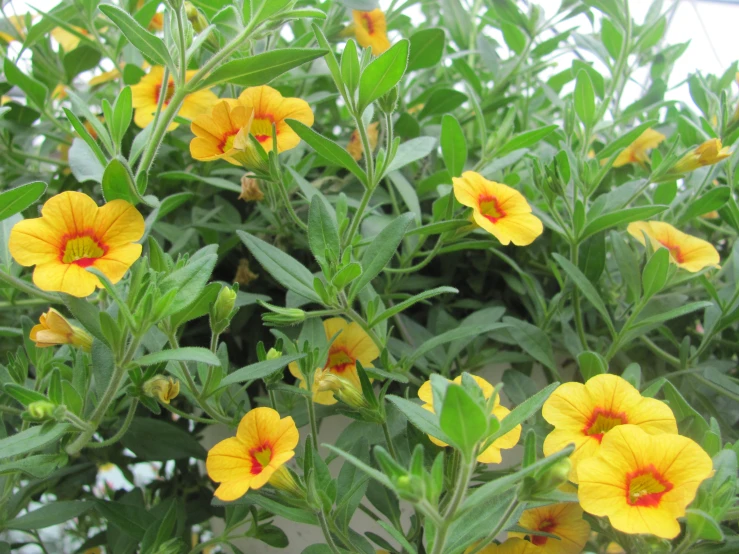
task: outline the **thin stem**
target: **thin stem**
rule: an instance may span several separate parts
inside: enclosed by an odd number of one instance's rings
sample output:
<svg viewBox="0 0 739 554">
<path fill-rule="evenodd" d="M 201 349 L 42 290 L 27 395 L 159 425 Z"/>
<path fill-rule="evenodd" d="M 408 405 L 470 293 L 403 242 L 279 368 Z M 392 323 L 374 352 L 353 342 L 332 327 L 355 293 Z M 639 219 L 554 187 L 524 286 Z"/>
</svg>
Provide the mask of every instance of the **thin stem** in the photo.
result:
<svg viewBox="0 0 739 554">
<path fill-rule="evenodd" d="M 473 548 L 466 554 L 476 554 L 486 547 L 505 527 L 508 521 L 518 507 L 519 503 L 518 496 L 515 495 L 496 525 L 488 535 L 484 538 Z"/>
<path fill-rule="evenodd" d="M 64 417 L 67 421 L 82 431 L 87 431 L 91 429 L 91 425 L 87 422 L 80 418 L 76 414 L 69 412 L 67 412 Z"/>
<path fill-rule="evenodd" d="M 691 533 L 687 532 L 683 539 L 677 547 L 672 552 L 672 554 L 682 554 L 688 551 L 689 548 L 696 542 Z"/>
<path fill-rule="evenodd" d="M 581 307 L 578 287 L 573 282 L 573 307 L 575 323 L 579 339 L 584 350 L 588 350 L 588 345 L 584 327 L 584 322 Z M 571 253 L 570 257 L 573 265 L 578 266 L 579 248 L 578 243 L 573 243 L 571 246 Z"/>
<path fill-rule="evenodd" d="M 187 46 L 185 36 L 184 26 L 182 16 L 182 7 L 174 10 L 175 11 L 179 40 L 177 44 L 180 56 L 179 78 L 178 79 L 180 86 L 184 86 L 186 79 L 187 61 L 186 54 Z"/>
<path fill-rule="evenodd" d="M 184 418 L 197 422 L 207 424 L 216 424 L 220 422 L 213 419 L 204 418 L 192 415 L 184 412 L 174 407 L 169 404 L 161 404 L 162 408 L 163 407 L 172 413 Z"/>
<path fill-rule="evenodd" d="M 329 548 L 334 554 L 341 554 L 332 537 L 328 525 L 325 515 L 321 510 L 317 515 L 324 537 Z"/>
<path fill-rule="evenodd" d="M 61 298 L 57 295 L 42 291 L 18 278 L 10 275 L 0 270 L 0 281 L 27 294 L 43 299 L 52 304 L 61 304 L 62 302 Z"/>
<path fill-rule="evenodd" d="M 354 216 L 342 245 L 343 248 L 351 244 L 353 238 L 358 229 L 362 219 L 363 214 L 375 190 L 369 186 L 365 191 L 360 201 L 360 204 Z"/>
<path fill-rule="evenodd" d="M 306 402 L 307 402 L 309 418 L 310 422 L 311 432 L 313 436 L 314 447 L 318 447 L 318 430 L 315 411 L 315 406 L 313 401 L 311 397 L 306 397 Z M 311 388 L 307 389 L 311 391 Z"/>
<path fill-rule="evenodd" d="M 387 420 L 383 420 L 381 425 L 384 435 L 385 440 L 390 454 L 392 458 L 396 461 L 398 461 L 397 453 L 393 444 L 389 428 L 387 422 Z"/>
<path fill-rule="evenodd" d="M 292 220 L 304 231 L 307 231 L 308 227 L 299 217 L 292 206 L 287 189 L 281 179 L 278 179 L 276 182 L 277 188 L 279 192 L 285 207 Z"/>
<path fill-rule="evenodd" d="M 457 510 L 465 498 L 473 469 L 476 464 L 476 457 L 477 455 L 476 450 L 472 454 L 469 461 L 465 460 L 461 467 L 456 479 L 453 495 L 448 505 L 441 518 L 441 522 L 437 524 L 433 547 L 431 554 L 443 554 L 448 532 L 451 525 L 454 521 Z"/>
<path fill-rule="evenodd" d="M 68 163 L 60 159 L 52 158 L 39 155 L 22 152 L 14 149 L 10 154 L 14 156 L 18 156 L 22 158 L 65 167 L 69 165 Z"/>
<path fill-rule="evenodd" d="M 127 432 L 133 419 L 139 402 L 137 398 L 133 398 L 129 406 L 129 409 L 122 425 L 118 431 L 110 438 L 98 443 L 93 442 L 88 444 L 88 448 L 103 448 L 117 443 Z"/>
</svg>

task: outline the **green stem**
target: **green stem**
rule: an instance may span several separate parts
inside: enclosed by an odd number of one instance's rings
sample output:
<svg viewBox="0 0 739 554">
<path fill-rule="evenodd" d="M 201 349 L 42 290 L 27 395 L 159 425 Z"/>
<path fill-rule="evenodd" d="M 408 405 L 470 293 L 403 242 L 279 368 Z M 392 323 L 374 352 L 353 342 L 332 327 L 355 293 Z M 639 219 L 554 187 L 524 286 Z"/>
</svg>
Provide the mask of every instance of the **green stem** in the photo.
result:
<svg viewBox="0 0 739 554">
<path fill-rule="evenodd" d="M 197 422 L 211 425 L 219 423 L 219 421 L 212 419 L 204 418 L 192 415 L 184 412 L 174 407 L 169 404 L 161 404 L 162 407 L 175 414 L 181 417 Z"/>
<path fill-rule="evenodd" d="M 334 554 L 341 554 L 333 539 L 324 513 L 321 510 L 317 515 L 324 537 L 329 548 Z"/>
<path fill-rule="evenodd" d="M 307 231 L 308 227 L 300 218 L 295 211 L 290 201 L 289 194 L 284 184 L 280 178 L 276 182 L 277 188 L 279 192 L 285 207 L 292 220 L 298 225 L 298 227 L 304 231 Z"/>
<path fill-rule="evenodd" d="M 381 425 L 386 443 L 390 454 L 392 458 L 396 461 L 398 461 L 397 453 L 393 444 L 389 428 L 386 420 L 383 420 Z"/>
<path fill-rule="evenodd" d="M 456 479 L 455 488 L 452 497 L 440 521 L 437 525 L 433 547 L 431 554 L 443 554 L 448 532 L 451 525 L 454 521 L 457 510 L 465 498 L 472 472 L 476 464 L 476 451 L 471 454 L 471 461 L 465 460 L 461 467 Z"/>
<path fill-rule="evenodd" d="M 68 163 L 62 160 L 29 153 L 21 152 L 17 150 L 13 150 L 10 154 L 14 156 L 18 156 L 22 158 L 60 166 L 68 167 Z"/>
<path fill-rule="evenodd" d="M 82 419 L 75 414 L 70 412 L 67 412 L 64 417 L 67 421 L 82 431 L 88 431 L 91 429 L 91 425 L 87 422 Z"/>
<path fill-rule="evenodd" d="M 584 350 L 588 350 L 589 349 L 584 328 L 584 322 L 581 307 L 578 287 L 573 282 L 573 307 L 575 323 L 579 339 Z M 579 250 L 578 244 L 573 242 L 571 245 L 571 253 L 570 257 L 573 265 L 578 266 Z"/>
<path fill-rule="evenodd" d="M 686 532 L 685 536 L 678 546 L 672 552 L 672 554 L 682 554 L 688 551 L 688 549 L 697 541 L 692 537 L 692 533 Z"/>
<path fill-rule="evenodd" d="M 351 244 L 353 238 L 358 229 L 362 219 L 364 211 L 365 211 L 374 191 L 373 187 L 369 187 L 365 190 L 360 202 L 360 204 L 353 218 L 342 245 L 342 249 Z"/>
<path fill-rule="evenodd" d="M 27 294 L 43 299 L 52 304 L 61 304 L 62 300 L 58 295 L 52 294 L 42 291 L 20 279 L 4 272 L 0 270 L 0 281 Z"/>
<path fill-rule="evenodd" d="M 137 398 L 133 398 L 129 406 L 129 409 L 122 425 L 118 431 L 110 438 L 98 443 L 93 442 L 88 444 L 88 448 L 103 448 L 117 443 L 125 434 L 128 430 L 133 419 L 139 402 Z"/>
<path fill-rule="evenodd" d="M 314 446 L 317 450 L 318 444 L 318 430 L 314 403 L 311 397 L 306 397 L 306 402 L 307 402 L 309 418 L 311 430 L 313 437 Z M 312 386 L 307 389 L 312 391 Z"/>
</svg>

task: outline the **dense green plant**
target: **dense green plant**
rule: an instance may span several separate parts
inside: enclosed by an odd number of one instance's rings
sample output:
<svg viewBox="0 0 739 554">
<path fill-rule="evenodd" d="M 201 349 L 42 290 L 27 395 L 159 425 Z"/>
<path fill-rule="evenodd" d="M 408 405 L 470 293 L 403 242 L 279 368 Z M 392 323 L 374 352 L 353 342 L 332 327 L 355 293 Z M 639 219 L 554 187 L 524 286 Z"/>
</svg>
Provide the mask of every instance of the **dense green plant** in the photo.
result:
<svg viewBox="0 0 739 554">
<path fill-rule="evenodd" d="M 687 44 L 665 45 L 662 1 L 654 2 L 643 22 L 633 21 L 626 0 L 566 0 L 549 19 L 535 3 L 506 0 L 393 0 L 385 13 L 391 45 L 364 49 L 351 37 L 352 10 L 373 10 L 375 0 L 121 1 L 119 6 L 88 0 L 64 0 L 50 11 L 13 18 L 6 5 L 0 26 L 4 76 L 0 114 L 0 348 L 0 553 L 31 543 L 45 552 L 82 552 L 102 545 L 107 553 L 201 553 L 214 545 L 237 553 L 244 538 L 310 554 L 373 551 L 455 553 L 478 551 L 506 530 L 547 538 L 547 529 L 527 529 L 519 522 L 523 510 L 578 499 L 558 488 L 568 477 L 570 447 L 545 457 L 541 445 L 551 429 L 540 409 L 560 383 L 611 373 L 670 406 L 682 435 L 694 439 L 713 460 L 715 474 L 702 484 L 675 540 L 618 531 L 605 517 L 585 516 L 594 532 L 584 550 L 602 553 L 613 541 L 629 552 L 737 552 L 736 508 L 739 314 L 739 213 L 735 154 L 722 151 L 739 137 L 734 64 L 721 76 L 694 74 L 687 81 L 694 107 L 666 99 L 668 77 Z M 119 281 L 95 265 L 88 270 L 102 285 L 91 295 L 40 290 L 9 245 L 11 230 L 64 191 L 82 191 L 101 204 L 130 203 L 144 216 L 143 253 Z M 257 406 L 269 406 L 294 420 L 303 438 L 290 472 L 296 489 L 258 488 L 230 503 L 213 498 L 213 482 L 203 470 L 203 437 L 217 424 L 233 433 L 244 415 Z M 242 144 L 247 170 L 222 160 L 198 161 L 190 154 L 191 122 L 182 107 L 196 92 L 236 99 L 243 89 L 268 84 L 287 97 L 305 99 L 316 118 L 312 126 L 288 117 L 284 128 L 302 141 L 279 155 L 278 123 Z M 518 190 L 545 228 L 532 244 L 518 247 L 476 225 L 454 187 L 465 170 Z M 329 332 L 331 318 L 342 318 L 377 354 L 351 360 L 358 381 L 324 375 L 342 335 Z M 721 263 L 692 268 L 683 240 L 648 242 L 634 222 L 664 222 L 714 245 Z M 95 488 L 98 467 L 115 463 L 130 481 L 135 463 L 158 461 L 156 480 L 127 491 Z M 163 71 L 148 126 L 139 128 L 137 92 L 154 65 Z M 476 461 L 492 443 L 521 428 L 522 461 L 504 450 L 502 466 Z M 325 545 L 291 545 L 273 517 L 322 529 Z M 32 328 L 42 311 L 65 338 L 47 349 Z M 320 426 L 329 419 L 350 422 L 334 444 L 324 444 Z M 469 376 L 505 369 L 494 394 Z M 352 521 L 361 509 L 377 526 L 360 534 Z M 632 103 L 624 101 L 641 69 L 649 75 Z M 497 392 L 512 409 L 509 415 L 491 416 Z M 327 406 L 313 401 L 313 386 L 340 401 Z M 661 133 L 648 157 L 639 140 L 654 131 Z M 415 398 L 427 380 L 432 401 L 424 410 Z M 47 539 L 39 530 L 62 525 L 63 539 Z M 507 216 L 495 200 L 491 222 Z"/>
</svg>

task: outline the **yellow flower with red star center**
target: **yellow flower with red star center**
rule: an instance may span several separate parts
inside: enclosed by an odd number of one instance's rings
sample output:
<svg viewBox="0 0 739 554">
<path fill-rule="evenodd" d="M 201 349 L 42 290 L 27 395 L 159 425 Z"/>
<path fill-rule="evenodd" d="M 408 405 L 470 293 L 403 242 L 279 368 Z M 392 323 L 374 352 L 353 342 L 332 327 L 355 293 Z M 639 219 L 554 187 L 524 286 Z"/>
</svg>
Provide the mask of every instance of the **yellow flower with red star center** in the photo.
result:
<svg viewBox="0 0 739 554">
<path fill-rule="evenodd" d="M 613 164 L 613 167 L 620 167 L 630 163 L 636 163 L 643 165 L 649 161 L 649 157 L 647 151 L 657 147 L 667 137 L 651 128 L 647 129 L 618 155 Z"/>
<path fill-rule="evenodd" d="M 195 136 L 190 143 L 190 151 L 193 158 L 202 161 L 210 161 L 222 159 L 236 165 L 242 165 L 244 154 L 251 153 L 255 163 L 258 158 L 250 141 L 249 133 L 252 123 L 253 114 L 252 110 L 236 103 L 230 103 L 224 100 L 217 103 L 210 114 L 201 114 L 194 119 L 191 125 L 191 130 Z"/>
<path fill-rule="evenodd" d="M 583 511 L 577 502 L 564 502 L 525 510 L 518 522 L 520 526 L 528 530 L 548 533 L 558 536 L 559 540 L 539 535 L 527 535 L 523 533 L 509 533 L 509 537 L 518 537 L 523 538 L 527 536 L 529 541 L 534 545 L 540 547 L 540 554 L 579 554 L 583 549 L 590 535 L 590 525 L 583 518 Z M 571 492 L 575 492 L 575 488 L 571 484 L 562 489 Z"/>
<path fill-rule="evenodd" d="M 69 191 L 54 196 L 45 203 L 41 211 L 42 217 L 20 221 L 12 228 L 8 244 L 11 255 L 22 266 L 36 266 L 33 275 L 33 281 L 41 290 L 64 292 L 76 297 L 85 297 L 93 293 L 96 287 L 102 286 L 98 278 L 85 268 L 93 267 L 105 274 L 112 283 L 117 283 L 141 254 L 142 246 L 136 243 L 143 235 L 145 227 L 144 219 L 134 206 L 122 200 L 114 200 L 100 207 L 88 196 L 82 193 Z"/>
<path fill-rule="evenodd" d="M 163 82 L 164 74 L 164 67 L 156 66 L 150 69 L 149 73 L 142 77 L 138 84 L 132 86 L 132 105 L 135 109 L 134 122 L 141 128 L 148 126 L 153 120 L 161 94 L 164 94 L 163 104 L 166 108 L 175 92 L 175 85 L 173 75 L 169 76 L 168 82 L 165 87 Z M 192 120 L 211 109 L 218 100 L 217 96 L 208 89 L 203 89 L 185 96 L 177 115 Z M 188 81 L 198 72 L 195 70 L 186 71 L 186 80 Z M 168 131 L 174 130 L 179 124 L 173 121 L 168 127 Z"/>
<path fill-rule="evenodd" d="M 353 10 L 354 30 L 357 41 L 363 48 L 371 48 L 373 55 L 378 56 L 390 48 L 390 43 L 387 34 L 387 25 L 384 13 L 378 8 L 371 11 L 365 11 Z"/>
<path fill-rule="evenodd" d="M 268 483 L 281 488 L 294 485 L 292 477 L 283 465 L 295 456 L 294 450 L 299 440 L 299 434 L 292 417 L 281 418 L 278 412 L 271 408 L 259 407 L 248 412 L 242 419 L 238 427 L 235 437 L 228 438 L 215 445 L 208 453 L 206 464 L 207 473 L 212 480 L 220 483 L 214 494 L 219 500 L 230 501 L 238 499 L 250 489 L 258 489 Z"/>
<path fill-rule="evenodd" d="M 712 460 L 699 445 L 688 438 L 677 435 L 651 435 L 634 425 L 622 425 L 605 435 L 599 454 L 581 463 L 578 469 L 579 484 L 578 497 L 581 505 L 586 512 L 602 517 L 607 516 L 614 529 L 630 534 L 647 533 L 669 539 L 676 537 L 681 531 L 677 519 L 685 515 L 686 508 L 693 500 L 700 483 L 711 475 L 712 469 Z"/>
<path fill-rule="evenodd" d="M 715 164 L 731 156 L 730 147 L 722 147 L 722 143 L 720 139 L 710 139 L 684 155 L 676 164 L 673 169 L 677 172 L 682 173 L 686 173 L 704 166 Z"/>
<path fill-rule="evenodd" d="M 251 128 L 251 133 L 257 140 L 267 153 L 273 149 L 273 124 L 276 133 L 277 153 L 286 151 L 296 147 L 300 142 L 300 138 L 287 123 L 287 119 L 294 119 L 308 126 L 312 126 L 314 122 L 314 114 L 306 101 L 298 98 L 285 98 L 276 90 L 268 86 L 259 86 L 245 89 L 238 98 L 238 103 L 247 108 L 253 110 L 253 120 Z"/>
<path fill-rule="evenodd" d="M 541 220 L 531 213 L 532 209 L 521 193 L 507 185 L 487 180 L 475 172 L 467 171 L 459 178 L 453 178 L 454 195 L 461 204 L 472 208 L 474 221 L 477 225 L 495 236 L 503 245 L 514 244 L 518 246 L 530 245 L 543 231 L 543 226 Z"/>
<path fill-rule="evenodd" d="M 510 538 L 500 544 L 490 543 L 478 551 L 474 545 L 468 548 L 464 553 L 469 553 L 475 551 L 479 554 L 543 554 L 542 549 L 527 541 L 520 538 Z"/>
<path fill-rule="evenodd" d="M 355 366 L 358 360 L 364 368 L 372 367 L 372 363 L 380 354 L 379 350 L 368 334 L 355 322 L 348 323 L 344 318 L 337 317 L 324 320 L 323 324 L 327 339 L 331 339 L 334 335 L 338 334 L 329 348 L 327 359 L 325 366 L 317 369 L 313 381 L 313 402 L 325 405 L 331 405 L 337 403 L 332 390 L 319 390 L 320 381 L 325 373 L 330 373 L 338 376 L 361 392 L 361 383 Z M 289 366 L 291 374 L 300 380 L 300 388 L 307 388 L 306 382 L 296 362 L 291 362 Z"/>
<path fill-rule="evenodd" d="M 476 457 L 478 462 L 488 464 L 502 462 L 501 450 L 513 448 L 519 442 L 521 431 L 521 425 L 517 425 L 513 429 L 497 439 Z M 433 402 L 433 393 L 430 381 L 426 381 L 419 389 L 418 396 L 424 403 L 423 408 L 436 414 Z M 494 393 L 495 387 L 480 376 L 471 375 L 482 391 L 484 398 L 488 401 Z M 500 404 L 500 397 L 496 394 L 495 401 L 491 413 L 501 422 L 511 411 Z M 429 434 L 429 439 L 435 444 L 442 447 L 449 446 L 445 443 Z M 452 382 L 458 384 L 462 384 L 462 376 L 458 376 Z"/>
<path fill-rule="evenodd" d="M 697 272 L 707 267 L 720 265 L 720 255 L 714 246 L 708 242 L 680 231 L 668 223 L 660 222 L 648 222 L 640 221 L 630 223 L 627 228 L 628 232 L 643 245 L 645 245 L 644 233 L 648 236 L 652 247 L 657 248 L 663 247 L 669 250 L 671 262 L 690 272 Z"/>
<path fill-rule="evenodd" d="M 638 390 L 621 377 L 610 374 L 601 374 L 590 379 L 584 384 L 573 382 L 560 385 L 545 402 L 542 409 L 542 417 L 556 428 L 546 438 L 543 445 L 544 455 L 549 456 L 573 443 L 576 447 L 570 458 L 572 465 L 570 480 L 577 482 L 577 468 L 581 461 L 594 456 L 598 453 L 605 436 L 615 428 L 628 424 L 639 426 L 644 431 L 651 434 L 677 434 L 677 427 L 674 415 L 668 406 L 657 399 L 642 397 Z"/>
</svg>

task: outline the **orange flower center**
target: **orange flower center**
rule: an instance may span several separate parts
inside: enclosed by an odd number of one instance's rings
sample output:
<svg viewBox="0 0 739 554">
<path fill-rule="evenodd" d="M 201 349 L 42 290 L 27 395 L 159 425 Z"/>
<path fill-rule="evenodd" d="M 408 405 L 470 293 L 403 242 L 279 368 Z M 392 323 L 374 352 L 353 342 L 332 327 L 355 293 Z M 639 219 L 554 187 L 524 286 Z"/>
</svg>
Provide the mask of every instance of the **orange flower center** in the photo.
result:
<svg viewBox="0 0 739 554">
<path fill-rule="evenodd" d="M 369 13 L 361 13 L 361 19 L 362 25 L 370 35 L 374 34 L 375 29 L 374 28 L 374 21 Z"/>
<path fill-rule="evenodd" d="M 219 148 L 222 152 L 226 152 L 232 149 L 234 140 L 236 135 L 238 134 L 239 130 L 235 129 L 230 131 L 229 131 L 223 135 Z"/>
<path fill-rule="evenodd" d="M 552 521 L 548 520 L 544 520 L 537 526 L 537 530 L 543 532 L 549 533 L 556 527 L 556 523 Z M 531 541 L 533 545 L 540 546 L 545 545 L 548 539 L 548 537 L 536 535 L 531 535 Z"/>
<path fill-rule="evenodd" d="M 349 366 L 353 365 L 357 361 L 343 348 L 339 347 L 335 348 L 333 346 L 330 350 L 327 363 L 324 369 L 328 369 L 335 373 L 341 373 L 346 370 Z"/>
<path fill-rule="evenodd" d="M 618 425 L 622 425 L 628 423 L 628 418 L 624 412 L 616 413 L 610 410 L 606 410 L 598 407 L 594 410 L 582 432 L 586 435 L 591 436 L 600 442 L 602 441 L 603 435 Z"/>
<path fill-rule="evenodd" d="M 673 484 L 666 480 L 654 466 L 651 464 L 643 469 L 639 469 L 626 475 L 626 497 L 628 504 L 632 506 L 653 507 L 657 507 L 660 503 L 662 496 L 673 489 Z"/>
<path fill-rule="evenodd" d="M 272 457 L 272 452 L 271 445 L 266 443 L 253 448 L 248 452 L 251 459 L 251 475 L 259 475 L 263 470 L 264 466 L 268 465 Z"/>
<path fill-rule="evenodd" d="M 252 134 L 261 144 L 272 138 L 273 124 L 275 120 L 273 116 L 269 114 L 256 116 L 252 123 L 251 132 Z M 279 135 L 279 132 L 275 133 Z"/>
<path fill-rule="evenodd" d="M 679 245 L 671 245 L 668 241 L 658 240 L 658 242 L 668 249 L 672 257 L 679 263 L 684 263 L 684 256 Z"/>
<path fill-rule="evenodd" d="M 497 223 L 498 220 L 503 218 L 506 216 L 506 212 L 501 207 L 497 198 L 491 195 L 483 194 L 478 197 L 479 206 L 479 210 L 484 217 L 493 223 Z"/>
<path fill-rule="evenodd" d="M 167 106 L 172 98 L 175 89 L 173 81 L 169 81 L 166 88 L 164 100 L 164 105 Z M 160 98 L 162 88 L 162 84 L 160 83 L 155 86 L 155 103 L 158 103 Z"/>
<path fill-rule="evenodd" d="M 60 262 L 67 264 L 75 264 L 84 268 L 91 266 L 95 260 L 105 255 L 107 251 L 107 246 L 96 239 L 91 232 L 80 236 L 63 238 L 60 253 Z"/>
</svg>

